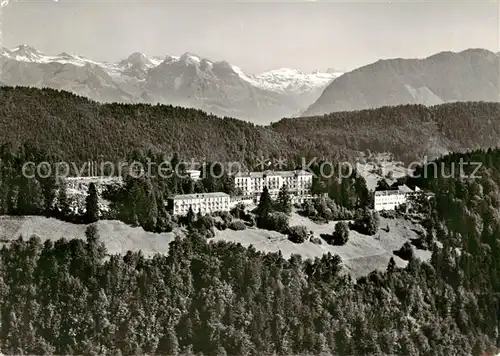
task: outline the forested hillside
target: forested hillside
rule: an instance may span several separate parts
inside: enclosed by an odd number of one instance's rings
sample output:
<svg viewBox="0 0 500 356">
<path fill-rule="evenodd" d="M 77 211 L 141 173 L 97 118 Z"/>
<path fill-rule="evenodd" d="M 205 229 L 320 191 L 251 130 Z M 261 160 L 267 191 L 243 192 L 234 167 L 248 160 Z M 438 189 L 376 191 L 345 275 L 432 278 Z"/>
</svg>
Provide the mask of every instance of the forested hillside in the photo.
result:
<svg viewBox="0 0 500 356">
<path fill-rule="evenodd" d="M 113 104 L 99 104 L 82 97 L 49 89 L 17 88 L 3 87 L 0 92 L 0 143 L 11 143 L 16 146 L 27 142 L 48 152 L 53 158 L 79 162 L 101 158 L 107 160 L 121 160 L 135 149 L 159 151 L 168 154 L 178 152 L 184 159 L 231 160 L 244 161 L 252 167 L 259 157 L 271 158 L 281 156 L 301 162 L 299 157 L 325 157 L 336 159 L 356 156 L 358 151 L 391 151 L 397 159 L 408 161 L 427 155 L 431 156 L 458 150 L 497 146 L 500 135 L 500 104 L 478 102 L 449 104 L 428 108 L 416 105 L 410 105 L 351 112 L 334 113 L 320 117 L 284 119 L 270 126 L 263 127 L 230 118 L 218 118 L 197 110 L 168 106 Z"/>
<path fill-rule="evenodd" d="M 400 269 L 390 262 L 385 273 L 375 272 L 355 283 L 340 274 L 340 258 L 328 255 L 314 261 L 304 261 L 296 255 L 286 262 L 278 253 L 265 255 L 251 248 L 221 242 L 209 244 L 195 229 L 185 238 L 178 238 L 170 247 L 168 255 L 145 258 L 139 252 L 105 259 L 105 252 L 94 229 L 88 228 L 86 241 L 77 240 L 40 243 L 36 238 L 14 242 L 0 251 L 0 347 L 3 353 L 109 354 L 208 355 L 319 355 L 493 355 L 500 343 L 498 328 L 500 321 L 500 263 L 497 257 L 500 250 L 500 149 L 445 156 L 442 160 L 445 173 L 462 159 L 466 162 L 481 162 L 482 166 L 472 179 L 472 165 L 468 178 L 438 173 L 434 176 L 430 167 L 426 178 L 408 179 L 407 184 L 418 184 L 436 193 L 435 203 L 421 205 L 427 232 L 424 240 L 432 246 L 433 252 L 430 264 L 422 263 L 411 256 L 407 268 Z"/>
<path fill-rule="evenodd" d="M 500 145 L 500 103 L 468 102 L 439 105 L 428 108 L 422 105 L 407 105 L 349 112 L 337 112 L 325 115 L 305 118 L 284 119 L 271 125 L 274 131 L 287 135 L 297 148 L 309 140 L 318 152 L 324 152 L 328 146 L 347 152 L 369 150 L 373 152 L 391 152 L 398 159 L 408 162 L 424 156 L 429 160 L 447 153 L 472 149 L 495 147 Z"/>
</svg>

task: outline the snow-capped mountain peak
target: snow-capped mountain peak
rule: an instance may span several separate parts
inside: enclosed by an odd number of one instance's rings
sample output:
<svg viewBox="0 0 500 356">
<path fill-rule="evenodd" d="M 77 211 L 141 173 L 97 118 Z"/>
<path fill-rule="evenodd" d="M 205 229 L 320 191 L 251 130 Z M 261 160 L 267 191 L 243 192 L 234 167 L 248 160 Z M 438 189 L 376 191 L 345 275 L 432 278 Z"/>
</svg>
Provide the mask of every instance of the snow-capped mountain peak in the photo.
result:
<svg viewBox="0 0 500 356">
<path fill-rule="evenodd" d="M 254 81 L 258 82 L 261 87 L 268 90 L 281 91 L 304 92 L 314 90 L 325 87 L 327 85 L 333 80 L 341 74 L 337 73 L 321 73 L 317 71 L 307 74 L 297 69 L 281 68 L 280 69 L 268 71 L 252 77 Z"/>
<path fill-rule="evenodd" d="M 136 52 L 132 54 L 125 60 L 129 63 L 134 65 L 138 65 L 140 66 L 144 65 L 148 62 L 148 58 L 147 57 L 144 53 Z"/>
<path fill-rule="evenodd" d="M 154 58 L 149 58 L 146 54 L 139 52 L 134 52 L 125 59 L 119 62 L 118 65 L 125 69 L 133 68 L 144 69 L 151 68 L 156 66 L 160 64 L 162 60 Z"/>
<path fill-rule="evenodd" d="M 35 62 L 38 60 L 42 59 L 45 55 L 43 53 L 28 45 L 22 44 L 8 51 L 10 57 L 13 59 L 20 61 L 24 61 Z"/>
<path fill-rule="evenodd" d="M 12 49 L 11 52 L 28 53 L 38 53 L 40 52 L 33 47 L 29 45 L 25 44 L 20 44 L 20 45 Z"/>
<path fill-rule="evenodd" d="M 213 65 L 213 70 L 219 71 L 224 73 L 228 73 L 235 74 L 239 76 L 237 72 L 236 72 L 231 64 L 226 61 L 218 61 L 220 62 L 215 62 Z"/>
<path fill-rule="evenodd" d="M 59 54 L 58 53 L 57 57 L 71 59 L 69 58 L 74 58 L 75 56 L 66 52 L 63 52 Z"/>
<path fill-rule="evenodd" d="M 181 56 L 179 60 L 183 62 L 184 64 L 189 65 L 195 65 L 200 64 L 202 59 L 200 56 L 187 52 Z"/>
<path fill-rule="evenodd" d="M 235 75 L 245 82 L 262 90 L 281 92 L 304 92 L 324 87 L 335 78 L 342 74 L 335 70 L 330 69 L 322 73 L 317 71 L 307 74 L 297 69 L 281 68 L 255 75 L 245 73 L 241 68 L 224 61 L 214 62 L 194 53 L 186 52 L 180 56 L 150 57 L 140 52 L 133 53 L 117 63 L 98 62 L 75 54 L 64 52 L 54 56 L 47 55 L 29 45 L 24 44 L 11 49 L 3 49 L 0 56 L 22 62 L 72 64 L 79 67 L 88 66 L 99 66 L 114 78 L 137 76 L 142 80 L 146 71 L 162 64 L 168 65 L 178 63 L 187 67 L 194 66 L 202 71 L 208 71 L 215 70 L 220 73 Z"/>
<path fill-rule="evenodd" d="M 282 68 L 255 75 L 247 73 L 240 68 L 225 61 L 213 61 L 188 51 L 180 56 L 167 55 L 160 57 L 149 57 L 145 53 L 135 52 L 119 62 L 100 62 L 76 54 L 65 52 L 55 55 L 47 55 L 28 45 L 22 45 L 15 48 L 0 50 L 0 63 L 4 69 L 0 80 L 8 85 L 24 85 L 68 90 L 99 101 L 140 102 L 171 104 L 199 108 L 218 115 L 231 116 L 259 121 L 279 117 L 294 115 L 305 108 L 317 99 L 324 88 L 336 77 L 336 73 L 304 73 L 298 69 Z"/>
<path fill-rule="evenodd" d="M 305 74 L 301 72 L 301 71 L 297 69 L 285 68 L 278 68 L 280 69 L 273 70 L 266 72 L 263 73 L 259 76 L 264 76 L 268 75 L 275 76 L 300 76 Z"/>
<path fill-rule="evenodd" d="M 151 62 L 156 66 L 163 62 L 165 59 L 165 57 L 155 56 L 154 56 L 150 58 Z"/>
</svg>

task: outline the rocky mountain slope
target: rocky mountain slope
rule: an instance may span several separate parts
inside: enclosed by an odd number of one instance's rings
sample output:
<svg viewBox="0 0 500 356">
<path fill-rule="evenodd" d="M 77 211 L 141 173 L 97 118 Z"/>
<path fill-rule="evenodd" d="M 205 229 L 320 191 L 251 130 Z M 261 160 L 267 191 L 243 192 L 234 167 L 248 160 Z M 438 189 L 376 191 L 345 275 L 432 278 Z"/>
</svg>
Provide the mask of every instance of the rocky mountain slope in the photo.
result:
<svg viewBox="0 0 500 356">
<path fill-rule="evenodd" d="M 323 89 L 341 73 L 330 70 L 324 73 L 317 72 L 306 74 L 296 70 L 283 68 L 256 75 L 246 74 L 239 68 L 224 61 L 215 62 L 187 52 L 181 56 L 149 57 L 141 53 L 133 53 L 127 58 L 116 63 L 98 62 L 81 56 L 65 53 L 54 56 L 47 55 L 30 46 L 21 45 L 12 49 L 3 49 L 0 53 L 1 81 L 7 85 L 15 86 L 19 85 L 67 90 L 99 102 L 117 102 L 134 103 L 139 102 L 169 104 L 201 109 L 219 116 L 230 116 L 258 123 L 264 123 L 284 117 L 298 115 L 319 97 Z"/>
<path fill-rule="evenodd" d="M 324 91 L 317 101 L 304 112 L 302 116 L 322 115 L 329 112 L 356 110 L 403 104 L 413 104 L 434 105 L 442 103 L 461 101 L 499 101 L 500 56 L 487 50 L 481 49 L 470 49 L 458 53 L 448 52 L 442 52 L 424 59 L 397 59 L 381 60 L 345 74 L 333 81 Z"/>
</svg>

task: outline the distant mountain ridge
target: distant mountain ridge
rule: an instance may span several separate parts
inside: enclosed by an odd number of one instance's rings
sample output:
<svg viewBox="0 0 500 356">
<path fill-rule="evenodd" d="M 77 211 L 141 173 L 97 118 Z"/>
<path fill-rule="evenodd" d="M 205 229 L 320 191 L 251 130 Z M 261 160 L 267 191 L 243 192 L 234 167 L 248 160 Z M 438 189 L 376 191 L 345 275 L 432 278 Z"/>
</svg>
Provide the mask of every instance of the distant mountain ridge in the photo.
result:
<svg viewBox="0 0 500 356">
<path fill-rule="evenodd" d="M 323 89 L 335 78 L 342 74 L 330 69 L 326 72 L 303 73 L 297 70 L 284 68 L 266 72 L 258 75 L 246 74 L 240 68 L 225 61 L 212 61 L 191 53 L 186 53 L 181 56 L 149 57 L 142 53 L 137 52 L 116 63 L 99 62 L 85 57 L 64 52 L 54 56 L 49 56 L 28 45 L 21 45 L 12 49 L 3 48 L 0 52 L 0 63 L 2 71 L 0 80 L 7 85 L 42 87 L 65 90 L 87 97 L 98 102 L 153 103 L 177 105 L 205 110 L 220 116 L 230 116 L 258 123 L 264 123 L 284 117 L 298 115 L 319 97 Z"/>
<path fill-rule="evenodd" d="M 396 59 L 380 60 L 376 62 L 344 74 L 333 81 L 323 92 L 316 102 L 309 107 L 301 116 L 309 116 L 320 115 L 332 112 L 358 110 L 388 106 L 411 104 L 433 105 L 461 101 L 481 101 L 498 102 L 500 98 L 499 82 L 500 72 L 500 55 L 484 49 L 469 49 L 458 53 L 450 52 L 442 52 L 423 59 Z"/>
</svg>

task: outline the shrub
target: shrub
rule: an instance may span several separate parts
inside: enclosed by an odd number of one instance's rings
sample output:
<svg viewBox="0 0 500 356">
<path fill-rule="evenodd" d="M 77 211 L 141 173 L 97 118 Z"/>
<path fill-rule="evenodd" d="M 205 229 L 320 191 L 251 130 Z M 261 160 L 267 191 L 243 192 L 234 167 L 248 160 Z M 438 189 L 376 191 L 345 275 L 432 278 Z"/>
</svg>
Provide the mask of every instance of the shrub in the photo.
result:
<svg viewBox="0 0 500 356">
<path fill-rule="evenodd" d="M 245 219 L 243 218 L 247 215 L 245 211 L 245 205 L 241 203 L 238 203 L 230 212 L 230 213 L 234 218 L 241 219 Z"/>
<path fill-rule="evenodd" d="M 395 212 L 398 214 L 404 215 L 405 214 L 408 212 L 408 205 L 405 203 L 403 203 L 395 207 Z"/>
<path fill-rule="evenodd" d="M 305 201 L 302 205 L 300 211 L 302 216 L 303 215 L 308 217 L 312 217 L 317 215 L 317 212 L 312 201 Z"/>
<path fill-rule="evenodd" d="M 397 213 L 394 211 L 389 211 L 383 210 L 379 212 L 380 216 L 389 219 L 395 219 L 397 217 Z"/>
<path fill-rule="evenodd" d="M 357 212 L 356 217 L 354 223 L 350 224 L 350 228 L 362 234 L 369 235 L 373 235 L 377 233 L 379 226 L 380 220 L 377 212 L 373 212 L 367 209 Z"/>
<path fill-rule="evenodd" d="M 228 227 L 229 227 L 229 229 L 237 231 L 245 230 L 246 228 L 246 226 L 243 221 L 239 220 L 235 220 L 231 222 Z"/>
<path fill-rule="evenodd" d="M 227 225 L 232 221 L 233 217 L 229 212 L 225 211 L 219 211 L 221 212 L 216 212 L 215 215 L 221 217 L 225 224 Z"/>
<path fill-rule="evenodd" d="M 173 222 L 167 217 L 159 217 L 157 221 L 156 228 L 155 232 L 160 233 L 165 232 L 169 232 L 173 231 Z"/>
<path fill-rule="evenodd" d="M 209 215 L 205 215 L 203 216 L 202 216 L 197 220 L 195 225 L 197 229 L 202 230 L 200 231 L 208 230 L 212 229 L 215 225 L 214 219 L 210 216 Z"/>
<path fill-rule="evenodd" d="M 248 219 L 243 219 L 245 220 L 245 224 L 250 227 L 252 227 L 256 226 L 256 220 L 254 216 L 250 215 L 248 215 Z"/>
<path fill-rule="evenodd" d="M 321 238 L 312 236 L 310 239 L 311 242 L 315 244 L 320 245 L 322 244 L 322 242 Z"/>
<path fill-rule="evenodd" d="M 345 220 L 352 219 L 354 214 L 349 210 L 344 207 L 337 205 L 333 200 L 328 197 L 320 197 L 311 201 L 307 201 L 303 203 L 301 209 L 299 213 L 312 219 L 322 219 L 326 221 L 331 220 Z"/>
<path fill-rule="evenodd" d="M 222 231 L 226 229 L 227 228 L 227 224 L 224 222 L 222 218 L 217 216 L 214 220 L 214 225 L 217 229 Z"/>
<path fill-rule="evenodd" d="M 399 250 L 395 251 L 394 250 L 394 254 L 404 260 L 406 260 L 408 261 L 414 258 L 414 252 L 410 242 L 405 242 L 405 243 Z"/>
<path fill-rule="evenodd" d="M 279 212 L 273 212 L 263 216 L 258 219 L 257 224 L 258 222 L 258 227 L 263 229 L 272 230 L 283 233 L 287 233 L 289 226 L 289 217 L 285 213 Z"/>
<path fill-rule="evenodd" d="M 345 222 L 339 222 L 335 225 L 335 229 L 332 235 L 333 236 L 332 243 L 336 245 L 344 245 L 347 243 L 349 235 L 349 228 L 347 223 Z"/>
<path fill-rule="evenodd" d="M 306 227 L 302 225 L 297 225 L 299 226 L 291 226 L 288 230 L 288 235 L 289 240 L 295 243 L 304 243 L 308 236 L 308 231 Z"/>
</svg>

